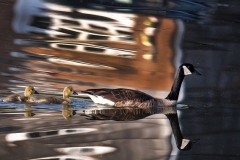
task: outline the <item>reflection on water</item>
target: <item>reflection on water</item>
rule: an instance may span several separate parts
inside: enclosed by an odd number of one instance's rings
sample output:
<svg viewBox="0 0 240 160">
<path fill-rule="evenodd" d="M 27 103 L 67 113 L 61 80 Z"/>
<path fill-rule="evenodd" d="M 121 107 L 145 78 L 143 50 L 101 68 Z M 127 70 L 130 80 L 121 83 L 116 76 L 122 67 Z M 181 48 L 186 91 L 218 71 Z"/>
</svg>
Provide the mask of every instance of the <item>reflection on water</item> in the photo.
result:
<svg viewBox="0 0 240 160">
<path fill-rule="evenodd" d="M 106 108 L 108 109 L 102 108 L 93 108 L 87 109 L 83 111 L 84 113 L 83 115 L 87 117 L 87 119 L 94 120 L 105 120 L 126 121 L 130 121 L 135 120 L 142 119 L 151 115 L 156 114 L 165 114 L 169 120 L 171 125 L 172 129 L 176 142 L 177 147 L 181 150 L 187 150 L 191 149 L 192 145 L 195 141 L 187 139 L 184 138 L 181 131 L 179 124 L 178 117 L 175 105 L 174 107 L 171 107 L 157 108 L 156 107 L 150 108 Z"/>
<path fill-rule="evenodd" d="M 137 158 L 143 157 L 140 155 L 131 154 L 135 152 L 140 152 L 140 150 L 151 150 L 153 147 L 161 152 L 152 153 L 146 156 L 158 157 L 159 156 L 168 156 L 171 148 L 171 132 L 173 131 L 177 147 L 181 150 L 189 150 L 194 141 L 187 139 L 183 136 L 179 125 L 176 107 L 154 108 L 145 109 L 135 108 L 115 108 L 96 105 L 96 104 L 79 108 L 73 106 L 63 105 L 56 106 L 55 109 L 40 109 L 43 107 L 30 104 L 25 104 L 20 116 L 18 107 L 13 108 L 7 107 L 1 109 L 1 115 L 6 116 L 2 122 L 11 121 L 10 126 L 17 124 L 22 124 L 23 128 L 17 132 L 13 130 L 5 131 L 5 140 L 9 147 L 24 146 L 24 148 L 31 144 L 34 148 L 38 146 L 47 147 L 51 152 L 44 151 L 41 153 L 37 154 L 37 151 L 32 150 L 33 155 L 29 154 L 26 156 L 19 154 L 28 159 L 39 158 L 43 157 L 50 158 L 59 157 L 59 154 L 62 153 L 74 156 L 80 156 L 75 158 L 81 158 L 81 156 L 93 156 L 99 155 L 104 156 L 105 159 L 112 159 L 113 154 L 118 154 L 122 155 L 118 159 L 126 158 L 125 153 L 129 152 L 128 156 L 130 155 Z M 25 118 L 25 114 L 34 112 L 37 119 L 30 117 Z M 143 146 L 135 149 L 134 145 L 136 143 Z M 8 113 L 12 113 L 12 116 L 7 117 Z M 116 120 L 118 123 L 111 121 L 105 121 L 108 120 Z M 70 117 L 73 115 L 73 110 L 75 113 L 74 117 Z M 66 121 L 69 117 L 72 121 Z M 128 123 L 124 123 L 120 121 L 128 121 Z M 59 128 L 64 126 L 68 129 Z M 144 143 L 150 144 L 145 147 Z M 141 119 L 143 121 L 135 121 Z M 60 129 L 52 129 L 56 127 Z M 155 114 L 157 116 L 150 116 Z M 165 120 L 168 118 L 169 122 Z"/>
<path fill-rule="evenodd" d="M 156 114 L 177 114 L 176 109 L 176 107 L 171 107 L 157 108 L 153 107 L 149 108 L 112 108 L 113 107 L 109 108 L 103 107 L 99 108 L 97 104 L 97 107 L 93 106 L 83 110 L 84 114 L 81 115 L 88 117 L 88 119 L 95 120 L 106 120 L 125 121 L 130 121 L 135 120 L 142 119 L 151 115 Z"/>
<path fill-rule="evenodd" d="M 35 115 L 32 110 L 32 104 L 30 103 L 25 103 L 24 108 L 25 112 L 24 110 L 25 113 L 24 114 L 25 117 L 33 117 Z"/>
<path fill-rule="evenodd" d="M 120 86 L 143 89 L 159 96 L 165 96 L 172 84 L 175 66 L 172 62 L 173 59 L 178 68 L 181 55 L 181 50 L 180 45 L 182 34 L 184 30 L 183 24 L 180 20 L 170 19 L 164 19 L 153 14 L 143 11 L 144 15 L 139 10 L 123 11 L 110 12 L 103 8 L 96 7 L 96 5 L 109 5 L 107 1 L 97 2 L 99 1 L 74 1 L 70 2 L 63 0 L 64 1 L 38 0 L 34 1 L 24 0 L 17 0 L 14 6 L 14 17 L 12 21 L 12 26 L 14 31 L 13 46 L 15 46 L 11 51 L 4 53 L 4 58 L 1 63 L 2 66 L 1 73 L 4 77 L 6 85 L 1 86 L 2 93 L 6 93 L 9 88 L 12 92 L 16 92 L 25 85 L 33 85 L 42 93 L 49 93 L 54 94 L 59 93 L 61 88 L 68 84 L 72 84 L 76 90 L 104 86 L 115 87 Z M 160 5 L 162 8 L 171 8 L 169 1 Z M 182 1 L 179 5 L 187 4 L 197 6 L 198 3 L 190 3 Z M 143 5 L 142 1 L 137 3 L 137 8 Z M 167 9 L 171 12 L 176 12 L 177 9 Z M 205 9 L 203 4 L 199 3 L 199 7 Z M 155 83 L 163 84 L 165 85 L 152 85 Z M 116 7 L 119 2 L 114 2 Z M 134 82 L 138 78 L 138 83 Z"/>
<path fill-rule="evenodd" d="M 62 115 L 66 120 L 70 120 L 76 113 L 75 109 L 74 111 L 72 107 L 71 109 L 71 106 L 64 104 L 63 103 L 62 111 Z"/>
<path fill-rule="evenodd" d="M 172 111 L 162 109 L 158 111 L 154 110 L 129 109 L 117 110 L 110 108 L 94 107 L 89 99 L 81 99 L 77 97 L 72 97 L 72 105 L 52 104 L 31 104 L 0 102 L 0 159 L 100 159 L 120 159 L 185 159 L 239 159 L 239 120 L 240 115 L 238 107 L 240 102 L 239 95 L 239 33 L 239 2 L 235 0 L 230 1 L 214 0 L 205 1 L 199 0 L 69 0 L 24 0 L 0 1 L 1 14 L 0 35 L 1 42 L 0 75 L 1 79 L 0 92 L 2 97 L 12 93 L 21 94 L 25 87 L 30 85 L 43 94 L 62 95 L 62 90 L 65 86 L 72 85 L 76 91 L 99 87 L 113 88 L 122 87 L 138 89 L 155 97 L 166 97 L 170 90 L 177 67 L 184 62 L 192 63 L 204 75 L 200 78 L 187 78 L 181 90 L 179 99 L 189 107 L 185 110 Z M 182 149 L 191 149 L 186 151 Z"/>
</svg>

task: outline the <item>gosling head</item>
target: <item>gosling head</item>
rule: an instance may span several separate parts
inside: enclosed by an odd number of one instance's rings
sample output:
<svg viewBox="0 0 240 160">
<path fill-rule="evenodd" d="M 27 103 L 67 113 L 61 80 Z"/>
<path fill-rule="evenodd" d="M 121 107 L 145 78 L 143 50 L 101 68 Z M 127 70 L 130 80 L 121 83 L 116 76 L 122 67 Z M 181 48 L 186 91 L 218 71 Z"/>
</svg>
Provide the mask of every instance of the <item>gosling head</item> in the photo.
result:
<svg viewBox="0 0 240 160">
<path fill-rule="evenodd" d="M 63 97 L 64 99 L 69 97 L 71 95 L 77 95 L 79 94 L 75 91 L 74 91 L 72 86 L 66 86 L 63 91 Z"/>
<path fill-rule="evenodd" d="M 181 150 L 186 151 L 191 149 L 192 147 L 199 139 L 194 140 L 186 139 L 182 139 L 182 143 L 180 147 L 178 148 Z"/>
<path fill-rule="evenodd" d="M 179 67 L 183 69 L 183 74 L 185 75 L 189 75 L 195 73 L 197 75 L 201 75 L 201 73 L 200 73 L 196 70 L 192 64 L 188 63 L 185 63 L 183 64 Z"/>
<path fill-rule="evenodd" d="M 25 97 L 29 97 L 33 94 L 39 94 L 34 88 L 33 86 L 27 86 L 25 89 L 24 95 Z"/>
</svg>

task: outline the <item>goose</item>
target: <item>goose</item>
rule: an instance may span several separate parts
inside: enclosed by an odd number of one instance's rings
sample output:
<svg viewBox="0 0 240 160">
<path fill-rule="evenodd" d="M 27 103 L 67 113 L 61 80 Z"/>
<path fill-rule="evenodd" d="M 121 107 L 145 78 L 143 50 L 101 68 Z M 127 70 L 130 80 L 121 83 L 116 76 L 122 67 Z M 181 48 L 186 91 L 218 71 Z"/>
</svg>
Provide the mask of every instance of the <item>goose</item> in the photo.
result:
<svg viewBox="0 0 240 160">
<path fill-rule="evenodd" d="M 128 107 L 147 108 L 161 106 L 172 106 L 176 105 L 178 98 L 179 93 L 182 82 L 185 76 L 190 75 L 194 73 L 198 75 L 202 75 L 197 71 L 196 71 L 193 65 L 189 63 L 185 63 L 181 65 L 180 65 L 172 86 L 171 90 L 167 97 L 163 99 L 155 98 L 143 92 L 136 90 L 128 89 L 124 88 L 110 89 L 105 88 L 95 89 L 89 89 L 81 91 L 81 93 L 88 95 L 92 100 L 94 103 L 112 106 L 115 107 Z"/>
<path fill-rule="evenodd" d="M 2 99 L 3 102 L 32 102 L 31 99 L 31 95 L 34 94 L 39 94 L 34 88 L 33 86 L 26 86 L 23 96 L 22 94 L 12 94 Z"/>
<path fill-rule="evenodd" d="M 70 101 L 69 96 L 73 94 L 74 95 L 78 95 L 76 91 L 75 92 L 72 86 L 66 86 L 63 91 L 63 98 L 51 96 L 47 96 L 41 97 L 43 96 L 32 97 L 31 100 L 36 103 L 51 104 L 69 104 L 71 103 L 71 99 Z"/>
</svg>

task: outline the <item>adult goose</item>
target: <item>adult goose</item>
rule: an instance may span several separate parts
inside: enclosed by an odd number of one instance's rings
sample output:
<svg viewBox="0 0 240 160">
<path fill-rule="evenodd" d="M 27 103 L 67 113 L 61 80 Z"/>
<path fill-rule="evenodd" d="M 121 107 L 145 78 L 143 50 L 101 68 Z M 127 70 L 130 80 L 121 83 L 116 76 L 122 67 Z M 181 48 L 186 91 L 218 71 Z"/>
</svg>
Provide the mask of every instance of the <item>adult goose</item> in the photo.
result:
<svg viewBox="0 0 240 160">
<path fill-rule="evenodd" d="M 3 102 L 32 102 L 31 99 L 31 95 L 34 94 L 39 94 L 34 88 L 33 86 L 26 86 L 24 93 L 25 94 L 12 94 L 2 99 Z"/>
<path fill-rule="evenodd" d="M 171 90 L 169 94 L 165 99 L 161 99 L 155 98 L 147 94 L 137 90 L 127 89 L 124 88 L 112 89 L 103 88 L 99 89 L 90 89 L 82 91 L 81 92 L 88 95 L 92 100 L 95 103 L 106 105 L 109 105 L 115 107 L 131 107 L 146 108 L 162 106 L 172 106 L 176 104 L 177 102 L 180 89 L 183 80 L 185 76 L 190 75 L 195 72 L 198 75 L 202 75 L 197 71 L 196 71 L 193 65 L 189 63 L 185 63 L 181 65 L 180 66 L 176 76 L 173 83 Z"/>
<path fill-rule="evenodd" d="M 36 103 L 51 104 L 69 104 L 71 103 L 71 99 L 70 101 L 69 96 L 73 94 L 76 95 L 77 95 L 77 94 L 76 90 L 75 92 L 72 86 L 66 86 L 63 91 L 63 96 L 62 98 L 53 96 L 40 96 L 32 97 L 31 100 Z"/>
</svg>

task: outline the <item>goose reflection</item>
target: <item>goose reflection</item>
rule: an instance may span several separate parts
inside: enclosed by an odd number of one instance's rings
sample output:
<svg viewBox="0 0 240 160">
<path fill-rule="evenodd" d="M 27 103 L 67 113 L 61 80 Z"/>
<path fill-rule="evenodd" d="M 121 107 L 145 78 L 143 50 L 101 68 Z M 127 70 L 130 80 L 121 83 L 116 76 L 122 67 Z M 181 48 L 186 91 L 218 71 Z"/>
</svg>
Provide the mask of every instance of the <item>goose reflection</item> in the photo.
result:
<svg viewBox="0 0 240 160">
<path fill-rule="evenodd" d="M 179 124 L 177 112 L 176 107 L 166 107 L 158 108 L 154 107 L 146 109 L 140 108 L 112 108 L 106 107 L 102 108 L 96 107 L 92 107 L 85 109 L 81 115 L 86 117 L 86 119 L 93 120 L 104 120 L 125 121 L 130 121 L 137 120 L 145 118 L 154 114 L 165 114 L 166 116 L 169 120 L 172 130 L 178 149 L 181 150 L 185 151 L 186 150 L 190 150 L 192 146 L 197 140 L 192 140 L 184 138 L 181 131 Z"/>
<path fill-rule="evenodd" d="M 33 114 L 32 108 L 32 104 L 30 103 L 25 103 L 24 106 L 24 117 L 32 117 L 36 114 L 34 112 Z"/>
<path fill-rule="evenodd" d="M 63 115 L 64 119 L 69 120 L 71 120 L 71 119 L 75 114 L 76 116 L 76 111 L 72 109 L 70 105 L 66 104 L 63 104 L 62 111 L 62 117 Z"/>
</svg>

